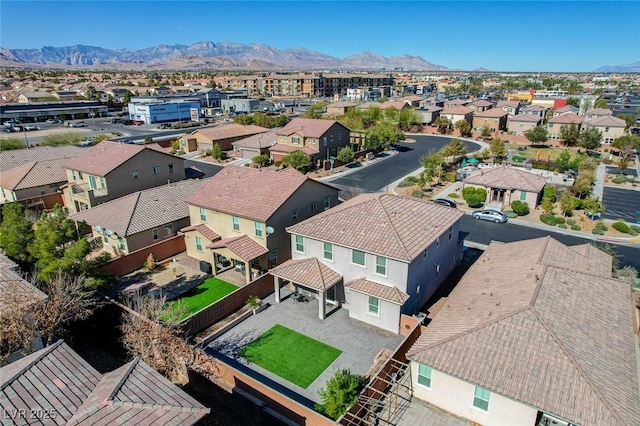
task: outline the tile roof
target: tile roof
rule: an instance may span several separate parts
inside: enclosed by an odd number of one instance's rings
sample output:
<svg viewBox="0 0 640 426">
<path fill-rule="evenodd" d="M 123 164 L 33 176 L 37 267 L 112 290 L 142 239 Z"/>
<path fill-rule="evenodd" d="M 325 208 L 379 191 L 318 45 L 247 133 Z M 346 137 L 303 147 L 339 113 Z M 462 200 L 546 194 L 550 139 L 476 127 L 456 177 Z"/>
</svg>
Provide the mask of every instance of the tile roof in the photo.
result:
<svg viewBox="0 0 640 426">
<path fill-rule="evenodd" d="M 397 196 L 381 193 L 360 195 L 304 221 L 287 228 L 288 232 L 368 252 L 403 261 L 410 262 L 434 241 L 458 221 L 462 215 L 460 211 L 431 202 L 410 197 Z"/>
<path fill-rule="evenodd" d="M 186 199 L 206 184 L 207 180 L 185 180 L 135 192 L 99 205 L 87 210 L 81 211 L 71 216 L 75 221 L 84 221 L 91 226 L 100 226 L 105 229 L 113 230 L 120 237 L 128 236 L 189 217 L 189 209 Z"/>
<path fill-rule="evenodd" d="M 269 252 L 267 249 L 246 235 L 242 235 L 240 236 L 227 238 L 216 241 L 206 246 L 209 249 L 226 248 L 238 256 L 239 259 L 248 262 L 261 256 Z"/>
<path fill-rule="evenodd" d="M 610 109 L 600 108 L 591 108 L 593 109 L 588 109 L 585 113 L 585 115 L 598 115 L 603 116 L 612 115 L 613 113 Z"/>
<path fill-rule="evenodd" d="M 542 111 L 546 111 L 548 108 L 538 105 L 529 105 L 525 107 L 520 111 L 534 111 L 538 112 Z"/>
<path fill-rule="evenodd" d="M 517 108 L 521 105 L 519 101 L 513 101 L 499 100 L 496 106 L 498 108 L 510 107 L 513 108 Z"/>
<path fill-rule="evenodd" d="M 473 117 L 503 117 L 509 114 L 504 110 L 500 108 L 493 108 L 487 110 L 475 112 Z"/>
<path fill-rule="evenodd" d="M 494 104 L 486 100 L 481 99 L 471 102 L 471 105 L 473 105 L 477 107 L 486 107 L 491 106 Z"/>
<path fill-rule="evenodd" d="M 239 147 L 252 149 L 256 149 L 267 148 L 271 146 L 276 144 L 276 138 L 277 130 L 270 130 L 270 131 L 250 136 L 246 138 L 241 139 L 232 143 L 233 147 Z"/>
<path fill-rule="evenodd" d="M 566 113 L 550 118 L 548 122 L 556 124 L 580 124 L 584 121 L 584 117 L 578 115 L 574 113 Z"/>
<path fill-rule="evenodd" d="M 314 155 L 319 153 L 319 151 L 309 146 L 302 146 L 283 144 L 275 144 L 269 148 L 269 151 L 289 153 L 296 151 L 301 151 L 308 155 Z"/>
<path fill-rule="evenodd" d="M 445 103 L 446 105 L 463 106 L 468 104 L 471 103 L 471 100 L 467 99 L 453 99 L 455 100 L 445 101 Z"/>
<path fill-rule="evenodd" d="M 520 113 L 522 114 L 514 115 L 513 115 L 508 118 L 509 122 L 537 122 L 543 119 L 542 118 L 542 117 L 536 115 L 524 114 Z"/>
<path fill-rule="evenodd" d="M 345 283 L 345 287 L 353 290 L 359 292 L 386 300 L 399 305 L 403 305 L 409 299 L 409 295 L 405 293 L 395 286 L 390 286 L 378 283 L 362 278 L 358 278 Z"/>
<path fill-rule="evenodd" d="M 339 123 L 335 120 L 334 120 L 299 118 L 295 118 L 282 128 L 277 131 L 277 135 L 289 136 L 294 133 L 304 137 L 313 138 L 319 138 L 327 132 L 334 124 Z"/>
<path fill-rule="evenodd" d="M 321 290 L 327 290 L 340 282 L 343 277 L 338 273 L 321 262 L 315 257 L 310 258 L 296 259 L 290 259 L 270 270 L 269 273 L 275 276 L 301 285 L 310 288 Z"/>
<path fill-rule="evenodd" d="M 66 183 L 67 181 L 65 166 L 68 160 L 63 158 L 55 159 L 39 161 L 32 163 L 27 163 L 9 170 L 0 171 L 0 186 L 7 189 L 16 190 Z"/>
<path fill-rule="evenodd" d="M 222 125 L 223 126 L 210 127 L 199 129 L 190 134 L 193 135 L 199 134 L 212 141 L 221 140 L 232 138 L 245 137 L 269 131 L 269 129 L 260 126 L 252 125 L 244 125 L 233 123 L 232 124 Z"/>
<path fill-rule="evenodd" d="M 406 102 L 402 101 L 386 101 L 380 104 L 380 108 L 385 109 L 390 108 L 400 110 L 404 108 L 408 105 Z"/>
<path fill-rule="evenodd" d="M 636 425 L 640 414 L 635 338 L 632 331 L 632 316 L 629 284 L 611 278 L 610 259 L 581 272 L 579 266 L 604 255 L 592 253 L 579 260 L 582 254 L 596 249 L 582 246 L 575 250 L 547 237 L 505 244 L 493 242 L 466 273 L 423 333 L 407 353 L 410 359 L 575 423 L 587 425 Z M 559 263 L 554 259 L 557 255 L 564 257 Z"/>
<path fill-rule="evenodd" d="M 205 224 L 198 224 L 179 229 L 182 233 L 195 231 L 200 233 L 202 235 L 207 239 L 212 242 L 221 239 L 219 235 Z"/>
<path fill-rule="evenodd" d="M 337 102 L 331 103 L 326 106 L 326 108 L 344 108 L 353 107 L 359 105 L 356 103 L 352 102 L 340 101 L 342 102 Z"/>
<path fill-rule="evenodd" d="M 89 173 L 96 176 L 105 176 L 109 173 L 135 156 L 146 150 L 152 150 L 174 158 L 179 159 L 168 154 L 157 144 L 137 145 L 139 144 L 127 144 L 111 141 L 103 141 L 98 144 L 88 149 L 84 152 L 68 161 L 66 165 L 67 169 L 77 170 L 83 172 Z"/>
<path fill-rule="evenodd" d="M 291 168 L 278 171 L 245 167 L 227 166 L 211 178 L 202 188 L 187 199 L 187 203 L 216 211 L 264 222 L 272 216 L 290 196 L 294 194 L 305 182 L 310 181 L 306 176 Z"/>
<path fill-rule="evenodd" d="M 17 263 L 12 260 L 0 251 L 0 268 L 4 268 L 13 269 L 18 267 Z"/>
<path fill-rule="evenodd" d="M 563 106 L 554 110 L 554 113 L 570 113 L 568 112 L 578 113 L 579 109 L 579 108 L 572 105 L 567 105 Z"/>
<path fill-rule="evenodd" d="M 515 189 L 530 192 L 538 192 L 542 190 L 547 181 L 544 177 L 511 167 L 495 167 L 497 168 L 485 169 L 478 171 L 464 179 L 464 183 L 480 185 L 490 188 Z"/>
<path fill-rule="evenodd" d="M 3 263 L 0 267 L 0 313 L 4 309 L 8 307 L 7 299 L 17 292 L 24 294 L 24 299 L 19 299 L 34 301 L 37 299 L 42 300 L 47 298 L 46 294 L 24 279 L 16 272 L 11 269 L 17 266 L 9 259 L 2 255 L 1 254 L 0 259 Z M 12 301 L 16 299 L 8 299 Z"/>
<path fill-rule="evenodd" d="M 70 159 L 88 150 L 87 148 L 70 145 L 64 146 L 48 147 L 34 147 L 27 149 L 23 149 L 0 151 L 0 171 L 11 169 L 28 163 L 32 163 L 40 161 L 62 158 Z"/>
<path fill-rule="evenodd" d="M 618 127 L 625 128 L 627 123 L 623 120 L 613 116 L 607 115 L 609 116 L 600 116 L 589 120 L 584 123 L 590 126 L 609 127 Z"/>
<path fill-rule="evenodd" d="M 55 423 L 84 425 L 105 424 L 126 424 L 157 425 L 194 424 L 210 411 L 138 358 L 112 372 L 102 375 L 72 350 L 61 340 L 0 369 L 2 403 L 3 409 L 26 409 L 28 413 L 55 409 L 57 416 Z M 33 421 L 29 424 L 49 424 L 41 421 Z"/>
<path fill-rule="evenodd" d="M 459 105 L 460 106 L 455 106 L 451 108 L 446 108 L 442 111 L 442 115 L 443 114 L 466 115 L 474 112 L 473 111 L 473 110 L 465 106 Z"/>
</svg>

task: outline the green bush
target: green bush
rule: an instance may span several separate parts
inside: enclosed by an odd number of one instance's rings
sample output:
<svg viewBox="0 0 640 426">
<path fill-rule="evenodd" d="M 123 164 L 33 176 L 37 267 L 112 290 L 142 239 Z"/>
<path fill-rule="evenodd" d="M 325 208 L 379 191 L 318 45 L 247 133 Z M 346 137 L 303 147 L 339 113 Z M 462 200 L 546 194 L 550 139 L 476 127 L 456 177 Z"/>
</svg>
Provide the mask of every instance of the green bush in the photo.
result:
<svg viewBox="0 0 640 426">
<path fill-rule="evenodd" d="M 503 211 L 503 213 L 506 217 L 511 219 L 519 217 L 518 216 L 518 214 L 513 211 L 509 211 L 511 210 L 507 211 Z"/>
<path fill-rule="evenodd" d="M 543 190 L 543 199 L 548 199 L 552 201 L 555 201 L 556 193 L 555 187 L 548 185 L 546 185 Z"/>
<path fill-rule="evenodd" d="M 567 229 L 567 225 L 563 223 L 561 224 L 560 225 L 559 223 L 558 228 L 564 229 Z"/>
<path fill-rule="evenodd" d="M 336 372 L 332 378 L 326 383 L 326 388 L 322 388 L 319 392 L 322 402 L 314 407 L 320 412 L 335 420 L 341 416 L 357 401 L 360 390 L 366 385 L 366 377 L 350 372 L 347 368 Z"/>
<path fill-rule="evenodd" d="M 568 219 L 567 218 L 566 223 L 571 226 L 576 225 L 576 221 L 573 219 Z"/>
<path fill-rule="evenodd" d="M 424 196 L 424 192 L 421 190 L 417 189 L 412 192 L 412 196 L 418 198 L 423 198 Z"/>
<path fill-rule="evenodd" d="M 612 227 L 620 232 L 625 233 L 630 233 L 630 228 L 625 222 L 621 221 L 617 221 L 612 224 Z"/>
<path fill-rule="evenodd" d="M 581 229 L 581 227 L 575 224 L 571 225 L 571 230 L 578 231 L 582 230 Z"/>
<path fill-rule="evenodd" d="M 416 182 L 415 178 L 411 177 L 407 177 L 409 178 L 406 178 L 397 185 L 399 188 L 406 187 L 412 186 L 416 184 Z"/>
<path fill-rule="evenodd" d="M 597 228 L 595 228 L 592 230 L 592 234 L 599 235 L 604 235 L 605 231 L 602 230 Z"/>
<path fill-rule="evenodd" d="M 252 158 L 253 165 L 254 164 L 263 167 L 268 165 L 270 160 L 269 156 L 265 154 L 261 154 L 263 155 L 258 155 Z"/>
<path fill-rule="evenodd" d="M 529 213 L 529 207 L 527 203 L 519 200 L 516 200 L 511 202 L 511 207 L 513 211 L 514 212 L 519 216 L 523 216 Z"/>
<path fill-rule="evenodd" d="M 564 217 L 560 216 L 555 216 L 554 219 L 554 223 L 557 225 L 561 224 L 565 224 L 566 221 Z"/>
<path fill-rule="evenodd" d="M 462 196 L 465 201 L 469 207 L 477 207 L 481 206 L 484 201 L 486 200 L 487 194 L 486 190 L 483 188 L 467 187 L 462 190 Z"/>
<path fill-rule="evenodd" d="M 541 215 L 540 216 L 540 220 L 544 223 L 551 226 L 555 226 L 556 224 L 555 219 L 555 215 L 554 215 L 551 213 L 545 213 Z"/>
<path fill-rule="evenodd" d="M 457 173 L 455 172 L 446 172 L 445 174 L 444 172 L 443 180 L 447 182 L 456 182 Z"/>
<path fill-rule="evenodd" d="M 602 221 L 598 221 L 594 229 L 595 230 L 597 230 L 602 233 L 598 235 L 603 235 L 608 229 L 608 227 Z"/>
<path fill-rule="evenodd" d="M 449 193 L 448 196 L 450 198 L 457 198 L 459 197 L 457 193 L 453 192 L 454 193 Z"/>
<path fill-rule="evenodd" d="M 625 176 L 623 175 L 618 175 L 613 178 L 613 183 L 620 184 L 625 183 L 627 180 Z"/>
<path fill-rule="evenodd" d="M 639 234 L 640 234 L 640 226 L 636 225 L 630 225 L 630 230 Z"/>
</svg>

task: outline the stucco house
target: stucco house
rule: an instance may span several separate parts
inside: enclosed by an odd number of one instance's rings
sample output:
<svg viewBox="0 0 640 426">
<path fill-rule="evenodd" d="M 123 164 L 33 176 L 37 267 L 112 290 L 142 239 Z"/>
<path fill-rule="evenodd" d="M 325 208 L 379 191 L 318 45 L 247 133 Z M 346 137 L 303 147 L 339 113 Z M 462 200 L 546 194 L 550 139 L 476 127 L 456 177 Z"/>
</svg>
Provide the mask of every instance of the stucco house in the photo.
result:
<svg viewBox="0 0 640 426">
<path fill-rule="evenodd" d="M 454 126 L 456 122 L 463 120 L 467 121 L 471 125 L 473 121 L 473 110 L 465 106 L 460 105 L 449 108 L 445 107 L 440 113 L 440 116 L 443 116 L 449 119 Z"/>
<path fill-rule="evenodd" d="M 585 117 L 576 114 L 572 112 L 568 112 L 560 115 L 554 116 L 550 118 L 547 124 L 548 135 L 549 139 L 561 139 L 561 129 L 565 126 L 576 125 L 580 130 Z"/>
<path fill-rule="evenodd" d="M 520 115 L 529 115 L 539 117 L 540 119 L 544 119 L 548 110 L 546 107 L 538 105 L 528 105 L 520 110 Z"/>
<path fill-rule="evenodd" d="M 453 99 L 451 100 L 445 100 L 444 103 L 444 107 L 445 109 L 449 109 L 458 107 L 463 106 L 468 107 L 472 100 L 468 99 Z"/>
<path fill-rule="evenodd" d="M 612 116 L 613 114 L 612 110 L 604 108 L 591 108 L 593 109 L 588 109 L 585 113 L 585 118 L 586 120 L 590 120 L 596 118 L 608 116 Z"/>
<path fill-rule="evenodd" d="M 393 333 L 399 333 L 400 313 L 414 314 L 439 287 L 461 259 L 462 247 L 459 230 L 460 211 L 424 200 L 381 193 L 360 195 L 305 221 L 289 227 L 292 259 L 268 271 L 275 277 L 276 300 L 279 300 L 280 282 L 289 281 L 300 292 L 318 299 L 319 317 L 324 318 L 327 303 L 348 309 L 350 318 Z"/>
<path fill-rule="evenodd" d="M 211 151 L 215 144 L 220 145 L 222 151 L 228 151 L 232 149 L 232 143 L 239 140 L 250 136 L 269 131 L 269 129 L 260 126 L 252 125 L 244 125 L 233 123 L 220 126 L 202 128 L 183 136 L 179 140 L 180 147 L 184 152 L 205 151 Z"/>
<path fill-rule="evenodd" d="M 422 118 L 422 124 L 427 125 L 431 124 L 438 117 L 439 117 L 441 112 L 444 108 L 437 106 L 431 106 L 427 105 L 415 110 Z"/>
<path fill-rule="evenodd" d="M 609 115 L 605 115 L 585 121 L 584 124 L 584 129 L 593 128 L 597 128 L 602 134 L 601 143 L 610 144 L 619 137 L 625 135 L 626 122 L 619 118 Z"/>
<path fill-rule="evenodd" d="M 493 108 L 481 111 L 478 111 L 473 114 L 473 122 L 472 127 L 477 131 L 481 131 L 485 126 L 490 128 L 494 132 L 502 130 L 506 130 L 508 113 L 502 109 L 498 108 Z"/>
<path fill-rule="evenodd" d="M 288 168 L 281 171 L 243 167 L 227 166 L 187 199 L 189 206 L 190 225 L 180 230 L 184 235 L 188 255 L 209 265 L 211 272 L 214 276 L 225 267 L 236 267 L 245 274 L 246 282 L 270 268 L 291 257 L 290 240 L 285 228 L 317 214 L 338 204 L 338 189 L 307 177 L 294 169 Z"/>
<path fill-rule="evenodd" d="M 68 183 L 63 188 L 64 204 L 72 214 L 137 191 L 185 179 L 184 159 L 168 154 L 157 144 L 140 145 L 134 144 L 126 144 L 110 141 L 103 141 L 68 161 L 65 165 Z"/>
<path fill-rule="evenodd" d="M 277 130 L 271 130 L 269 131 L 244 138 L 232 143 L 234 154 L 234 156 L 247 159 L 251 159 L 256 156 L 261 155 L 269 155 L 269 148 L 277 143 Z"/>
<path fill-rule="evenodd" d="M 414 396 L 448 412 L 485 426 L 594 425 L 632 426 L 638 424 L 640 413 L 638 385 L 637 348 L 629 284 L 611 276 L 612 257 L 590 244 L 569 247 L 549 237 L 510 243 L 493 242 L 466 273 L 448 297 L 440 299 L 429 310 L 428 323 L 406 355 L 410 361 Z"/>
<path fill-rule="evenodd" d="M 553 117 L 557 117 L 558 116 L 569 113 L 574 114 L 578 114 L 580 110 L 579 108 L 572 105 L 565 105 L 563 106 L 553 110 Z"/>
<path fill-rule="evenodd" d="M 510 115 L 518 115 L 522 105 L 520 102 L 516 100 L 501 100 L 497 102 L 496 108 L 500 108 L 504 110 Z"/>
<path fill-rule="evenodd" d="M 482 187 L 487 190 L 487 198 L 485 203 L 492 203 L 492 206 L 502 208 L 509 207 L 512 201 L 518 200 L 526 202 L 532 210 L 538 205 L 541 199 L 543 189 L 546 183 L 546 178 L 513 167 L 495 167 L 497 168 L 484 169 L 477 171 L 463 180 L 463 187 L 467 186 Z"/>
<path fill-rule="evenodd" d="M 348 102 L 343 101 L 331 103 L 326 106 L 326 116 L 341 116 L 346 114 L 349 109 L 355 108 L 359 104 L 352 102 Z"/>
<path fill-rule="evenodd" d="M 350 130 L 336 120 L 313 119 L 301 118 L 295 118 L 282 128 L 276 132 L 277 138 L 277 143 L 269 148 L 270 156 L 273 161 L 281 161 L 283 157 L 294 151 L 300 150 L 310 156 L 313 161 L 319 159 L 328 159 L 336 156 L 339 149 L 350 145 Z"/>
<path fill-rule="evenodd" d="M 135 192 L 72 215 L 71 218 L 79 222 L 83 221 L 92 228 L 93 237 L 98 241 L 102 241 L 102 250 L 116 256 L 125 255 L 163 241 L 176 236 L 179 230 L 190 225 L 189 207 L 185 200 L 202 187 L 206 181 L 189 179 Z"/>
<path fill-rule="evenodd" d="M 492 108 L 493 107 L 493 103 L 489 101 L 482 99 L 478 99 L 466 105 L 474 111 L 474 113 L 485 111 Z"/>
<path fill-rule="evenodd" d="M 543 117 L 536 115 L 524 113 L 517 115 L 508 117 L 507 125 L 507 129 L 515 135 L 524 135 L 524 131 L 525 132 L 536 127 L 542 123 Z"/>
<path fill-rule="evenodd" d="M 28 91 L 21 93 L 18 97 L 18 103 L 26 103 L 43 102 L 54 97 L 51 93 L 43 91 Z"/>
</svg>

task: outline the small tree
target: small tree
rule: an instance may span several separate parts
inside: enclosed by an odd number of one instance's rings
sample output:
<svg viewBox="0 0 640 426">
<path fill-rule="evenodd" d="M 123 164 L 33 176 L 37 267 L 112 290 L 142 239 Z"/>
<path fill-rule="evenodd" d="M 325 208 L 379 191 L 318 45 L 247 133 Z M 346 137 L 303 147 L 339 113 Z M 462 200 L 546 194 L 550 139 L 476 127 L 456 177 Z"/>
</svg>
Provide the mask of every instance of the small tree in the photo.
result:
<svg viewBox="0 0 640 426">
<path fill-rule="evenodd" d="M 621 114 L 616 117 L 623 120 L 624 120 L 626 124 L 625 129 L 626 132 L 629 128 L 633 127 L 636 121 L 636 116 L 633 114 Z"/>
<path fill-rule="evenodd" d="M 287 166 L 292 167 L 304 173 L 308 169 L 311 164 L 311 160 L 309 156 L 303 152 L 299 150 L 292 152 L 286 156 L 282 159 L 282 163 Z"/>
<path fill-rule="evenodd" d="M 337 159 L 343 163 L 346 164 L 351 163 L 354 159 L 354 153 L 351 147 L 347 146 L 345 146 L 338 151 L 337 155 Z"/>
<path fill-rule="evenodd" d="M 252 163 L 258 166 L 263 167 L 267 166 L 269 163 L 270 159 L 268 155 L 264 154 L 260 155 L 258 155 L 252 158 Z"/>
<path fill-rule="evenodd" d="M 262 305 L 262 301 L 257 297 L 259 296 L 251 295 L 247 298 L 246 304 L 252 311 L 254 315 L 256 314 L 256 310 Z"/>
<path fill-rule="evenodd" d="M 217 143 L 213 145 L 211 153 L 212 158 L 219 161 L 222 159 L 222 151 L 220 145 Z"/>
<path fill-rule="evenodd" d="M 636 150 L 636 149 L 640 148 L 640 136 L 636 135 L 624 135 L 614 140 L 612 146 L 620 151 L 620 157 L 631 157 Z"/>
<path fill-rule="evenodd" d="M 461 136 L 465 136 L 466 137 L 471 136 L 472 132 L 472 130 L 471 126 L 467 120 L 460 120 L 455 123 L 455 128 L 460 131 Z"/>
<path fill-rule="evenodd" d="M 490 150 L 494 157 L 494 161 L 500 162 L 506 155 L 507 153 L 504 142 L 498 138 L 494 138 L 491 142 L 490 146 Z"/>
<path fill-rule="evenodd" d="M 154 258 L 153 253 L 149 253 L 145 263 L 147 271 L 153 271 L 156 267 L 156 262 Z"/>
<path fill-rule="evenodd" d="M 591 217 L 600 215 L 606 210 L 605 206 L 601 203 L 599 198 L 595 196 L 589 196 L 581 201 L 582 208 L 587 216 Z"/>
<path fill-rule="evenodd" d="M 549 198 L 544 198 L 542 203 L 541 204 L 541 209 L 542 209 L 544 213 L 552 213 L 554 209 L 554 202 Z"/>
<path fill-rule="evenodd" d="M 571 216 L 573 211 L 576 209 L 578 200 L 570 192 L 566 192 L 561 195 L 559 202 L 560 209 L 565 216 Z"/>
<path fill-rule="evenodd" d="M 537 145 L 544 144 L 548 139 L 548 132 L 546 128 L 542 126 L 536 126 L 536 127 L 528 130 L 524 132 L 525 137 L 531 142 L 531 145 Z"/>
<path fill-rule="evenodd" d="M 579 145 L 584 148 L 589 149 L 596 149 L 600 147 L 600 143 L 602 139 L 602 132 L 598 128 L 594 127 L 589 127 L 584 131 L 580 134 L 580 138 Z"/>
<path fill-rule="evenodd" d="M 2 205 L 2 222 L 0 226 L 0 246 L 9 257 L 21 262 L 30 262 L 32 259 L 31 255 L 27 248 L 32 242 L 34 238 L 34 232 L 32 228 L 32 224 L 25 215 L 25 210 L 23 205 L 18 202 L 13 202 Z"/>
<path fill-rule="evenodd" d="M 481 138 L 487 140 L 491 138 L 493 133 L 490 127 L 488 126 L 483 126 L 481 130 Z"/>
<path fill-rule="evenodd" d="M 594 103 L 594 108 L 600 109 L 608 109 L 608 105 L 605 99 L 603 98 L 598 98 Z"/>
<path fill-rule="evenodd" d="M 319 392 L 322 402 L 314 407 L 320 412 L 335 420 L 342 416 L 357 400 L 359 393 L 366 383 L 365 377 L 357 374 L 352 373 L 347 369 L 343 369 L 336 372 L 332 378 L 327 383 L 326 388 L 322 388 Z"/>
<path fill-rule="evenodd" d="M 438 130 L 438 132 L 442 134 L 446 134 L 450 132 L 452 128 L 452 126 L 451 122 L 447 117 L 443 116 L 439 116 L 434 120 L 433 124 Z"/>
<path fill-rule="evenodd" d="M 467 153 L 467 149 L 463 142 L 456 138 L 450 140 L 449 144 L 443 147 L 439 152 L 445 157 L 457 157 L 465 155 Z"/>
<path fill-rule="evenodd" d="M 560 153 L 556 159 L 556 162 L 563 170 L 569 166 L 571 158 L 571 153 L 567 150 L 565 150 Z"/>
<path fill-rule="evenodd" d="M 560 136 L 563 145 L 567 146 L 572 147 L 577 145 L 580 139 L 580 132 L 578 128 L 575 124 L 572 124 L 568 126 L 562 126 L 560 130 Z"/>
</svg>

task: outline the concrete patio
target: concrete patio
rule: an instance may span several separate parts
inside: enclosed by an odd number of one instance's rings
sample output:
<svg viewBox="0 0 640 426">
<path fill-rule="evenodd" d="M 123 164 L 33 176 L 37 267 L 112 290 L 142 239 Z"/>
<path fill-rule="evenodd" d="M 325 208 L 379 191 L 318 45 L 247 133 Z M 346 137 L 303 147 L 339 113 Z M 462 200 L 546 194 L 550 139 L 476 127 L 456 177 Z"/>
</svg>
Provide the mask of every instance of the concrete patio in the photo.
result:
<svg viewBox="0 0 640 426">
<path fill-rule="evenodd" d="M 325 320 L 318 319 L 318 300 L 296 303 L 291 297 L 291 290 L 284 286 L 281 291 L 282 299 L 280 305 L 275 302 L 273 293 L 263 301 L 270 304 L 268 308 L 245 320 L 210 343 L 205 349 L 210 354 L 220 358 L 224 361 L 303 404 L 312 407 L 314 403 L 319 402 L 319 391 L 334 374 L 337 370 L 346 368 L 355 373 L 365 375 L 374 363 L 375 356 L 384 348 L 395 349 L 404 338 L 400 335 L 391 335 L 355 324 L 350 320 L 346 309 L 334 309 Z M 295 385 L 266 370 L 239 357 L 238 352 L 277 323 L 342 351 L 341 355 L 305 389 Z"/>
</svg>

